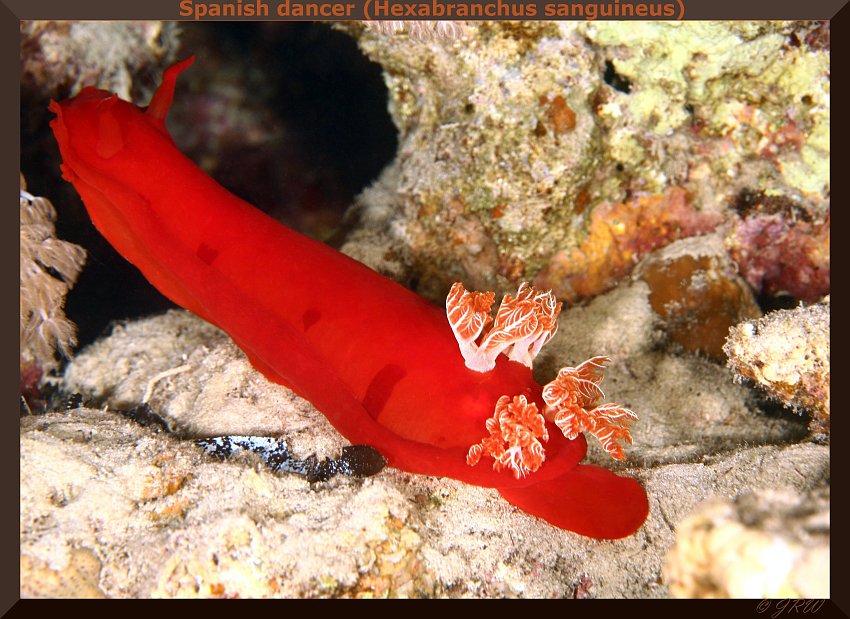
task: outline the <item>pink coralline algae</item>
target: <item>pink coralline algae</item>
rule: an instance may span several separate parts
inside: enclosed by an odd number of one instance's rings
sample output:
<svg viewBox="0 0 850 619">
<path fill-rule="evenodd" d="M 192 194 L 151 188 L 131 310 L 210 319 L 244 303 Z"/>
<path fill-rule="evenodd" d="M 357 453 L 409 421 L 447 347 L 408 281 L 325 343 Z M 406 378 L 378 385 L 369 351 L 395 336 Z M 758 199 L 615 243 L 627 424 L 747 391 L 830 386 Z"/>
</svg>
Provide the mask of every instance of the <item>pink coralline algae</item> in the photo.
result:
<svg viewBox="0 0 850 619">
<path fill-rule="evenodd" d="M 761 213 L 740 220 L 726 240 L 726 244 L 732 258 L 737 262 L 741 274 L 754 289 L 768 295 L 788 294 L 801 301 L 812 302 L 819 300 L 830 291 L 830 259 L 829 214 L 821 223 L 796 220 L 777 213 Z"/>
</svg>

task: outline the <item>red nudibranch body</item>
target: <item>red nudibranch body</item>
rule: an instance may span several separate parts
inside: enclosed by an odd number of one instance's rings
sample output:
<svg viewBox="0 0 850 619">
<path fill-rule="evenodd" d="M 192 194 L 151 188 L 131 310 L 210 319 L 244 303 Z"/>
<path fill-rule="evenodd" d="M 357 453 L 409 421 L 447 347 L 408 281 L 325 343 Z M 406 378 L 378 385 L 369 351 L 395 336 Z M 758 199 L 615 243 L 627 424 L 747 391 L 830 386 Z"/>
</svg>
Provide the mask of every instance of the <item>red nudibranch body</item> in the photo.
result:
<svg viewBox="0 0 850 619">
<path fill-rule="evenodd" d="M 457 283 L 450 293 L 446 312 L 355 260 L 291 230 L 220 187 L 176 148 L 163 123 L 173 98 L 176 77 L 194 61 L 192 57 L 170 67 L 146 111 L 107 92 L 87 87 L 72 99 L 49 106 L 57 117 L 51 124 L 63 157 L 62 176 L 76 187 L 97 229 L 168 298 L 226 331 L 263 375 L 309 399 L 351 443 L 373 445 L 393 467 L 416 473 L 451 477 L 471 484 L 497 488 L 509 502 L 559 527 L 597 538 L 619 538 L 637 531 L 648 514 L 648 501 L 641 485 L 600 467 L 578 464 L 587 450 L 582 430 L 596 434 L 614 457 L 623 458 L 619 440 L 629 441 L 627 427 L 634 413 L 615 405 L 597 406 L 603 356 L 564 371 L 543 389 L 531 376 L 530 361 L 555 330 L 558 305 L 551 295 L 526 286 L 504 299 L 494 321 L 490 314 L 491 295 L 467 292 Z"/>
</svg>

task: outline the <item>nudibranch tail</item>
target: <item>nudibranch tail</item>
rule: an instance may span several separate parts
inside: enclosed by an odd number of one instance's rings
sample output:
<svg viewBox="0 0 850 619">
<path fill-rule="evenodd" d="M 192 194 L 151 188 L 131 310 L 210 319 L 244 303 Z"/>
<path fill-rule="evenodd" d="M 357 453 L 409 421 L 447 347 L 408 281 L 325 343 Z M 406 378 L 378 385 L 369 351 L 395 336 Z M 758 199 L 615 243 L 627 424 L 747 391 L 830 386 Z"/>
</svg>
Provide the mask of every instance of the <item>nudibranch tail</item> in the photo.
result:
<svg viewBox="0 0 850 619">
<path fill-rule="evenodd" d="M 534 359 L 544 344 L 552 338 L 557 330 L 557 318 L 562 306 L 556 299 L 551 291 L 540 291 L 524 282 L 520 287 L 516 296 L 504 295 L 494 320 L 490 314 L 494 293 L 467 292 L 461 283 L 454 283 L 446 300 L 447 316 L 467 367 L 477 372 L 488 372 L 494 368 L 498 355 L 503 353 L 510 359 L 530 368 Z M 490 329 L 484 332 L 491 323 Z"/>
<path fill-rule="evenodd" d="M 642 486 L 634 479 L 619 476 L 604 468 L 591 465 L 578 465 L 562 476 L 541 482 L 529 487 L 499 489 L 500 494 L 511 503 L 542 518 L 554 525 L 584 535 L 602 539 L 613 539 L 625 537 L 635 532 L 645 520 L 649 510 L 648 499 Z"/>
<path fill-rule="evenodd" d="M 599 385 L 603 378 L 602 371 L 609 359 L 603 356 L 598 356 L 584 362 L 578 366 L 562 368 L 555 379 L 543 387 L 543 397 L 545 403 L 544 416 L 555 424 L 568 439 L 574 439 L 583 431 L 594 435 L 603 447 L 614 459 L 621 460 L 625 459 L 622 443 L 631 443 L 630 425 L 639 418 L 633 411 L 613 403 L 597 405 L 604 395 Z"/>
</svg>

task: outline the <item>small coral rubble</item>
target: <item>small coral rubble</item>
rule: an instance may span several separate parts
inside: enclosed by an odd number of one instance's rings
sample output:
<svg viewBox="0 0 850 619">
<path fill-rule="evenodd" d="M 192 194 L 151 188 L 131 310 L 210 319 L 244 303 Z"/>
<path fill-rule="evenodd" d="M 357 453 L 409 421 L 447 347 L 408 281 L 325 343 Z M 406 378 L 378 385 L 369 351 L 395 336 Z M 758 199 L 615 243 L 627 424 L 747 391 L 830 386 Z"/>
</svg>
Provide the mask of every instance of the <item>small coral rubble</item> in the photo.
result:
<svg viewBox="0 0 850 619">
<path fill-rule="evenodd" d="M 828 298 L 825 303 L 788 310 L 775 311 L 758 320 L 744 322 L 732 329 L 724 349 L 729 358 L 728 365 L 738 377 L 751 379 L 775 398 L 787 406 L 808 410 L 812 415 L 810 430 L 815 433 L 830 433 L 830 304 Z"/>
<path fill-rule="evenodd" d="M 829 598 L 829 512 L 828 493 L 814 493 L 802 498 L 795 492 L 785 490 L 747 493 L 732 501 L 717 498 L 707 502 L 679 525 L 676 544 L 668 556 L 664 572 L 672 595 L 676 597 L 719 598 L 738 597 L 755 598 L 769 597 L 781 598 L 796 597 Z"/>
</svg>

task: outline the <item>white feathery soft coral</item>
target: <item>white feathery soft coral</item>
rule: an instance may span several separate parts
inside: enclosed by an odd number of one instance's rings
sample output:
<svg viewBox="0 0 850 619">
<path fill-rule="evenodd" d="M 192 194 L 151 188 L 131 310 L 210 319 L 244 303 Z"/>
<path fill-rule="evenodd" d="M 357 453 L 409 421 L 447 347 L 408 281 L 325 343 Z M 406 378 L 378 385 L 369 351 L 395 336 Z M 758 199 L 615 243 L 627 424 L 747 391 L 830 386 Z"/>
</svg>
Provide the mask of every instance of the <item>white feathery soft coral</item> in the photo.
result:
<svg viewBox="0 0 850 619">
<path fill-rule="evenodd" d="M 505 295 L 493 321 L 490 312 L 495 293 L 467 292 L 461 283 L 454 283 L 446 301 L 447 315 L 467 367 L 478 372 L 486 372 L 494 369 L 498 354 L 503 353 L 510 359 L 531 367 L 533 360 L 544 344 L 552 338 L 557 330 L 557 318 L 562 306 L 556 299 L 551 291 L 540 291 L 525 283 L 521 284 L 516 296 Z M 485 331 L 492 321 L 491 329 Z"/>
<path fill-rule="evenodd" d="M 65 316 L 64 309 L 66 296 L 76 281 L 86 258 L 86 251 L 81 247 L 56 238 L 55 223 L 57 213 L 49 199 L 28 193 L 25 178 L 20 175 L 20 355 L 23 362 L 32 363 L 44 369 L 51 369 L 57 366 L 56 351 L 69 358 L 76 343 L 76 326 Z"/>
<path fill-rule="evenodd" d="M 370 30 L 388 35 L 397 35 L 405 32 L 409 38 L 421 41 L 430 41 L 444 39 L 448 40 L 465 38 L 468 34 L 468 26 L 464 21 L 432 20 L 403 21 L 397 20 L 372 20 L 363 22 Z"/>
<path fill-rule="evenodd" d="M 546 406 L 543 414 L 547 420 L 552 421 L 568 439 L 575 439 L 580 432 L 584 431 L 596 436 L 603 448 L 615 459 L 624 461 L 625 455 L 622 443 L 632 443 L 629 428 L 638 418 L 634 412 L 617 404 L 612 403 L 597 405 L 604 395 L 599 385 L 603 378 L 603 368 L 611 360 L 604 356 L 596 356 L 575 367 L 566 367 L 561 369 L 556 378 L 544 387 L 542 396 Z"/>
</svg>

